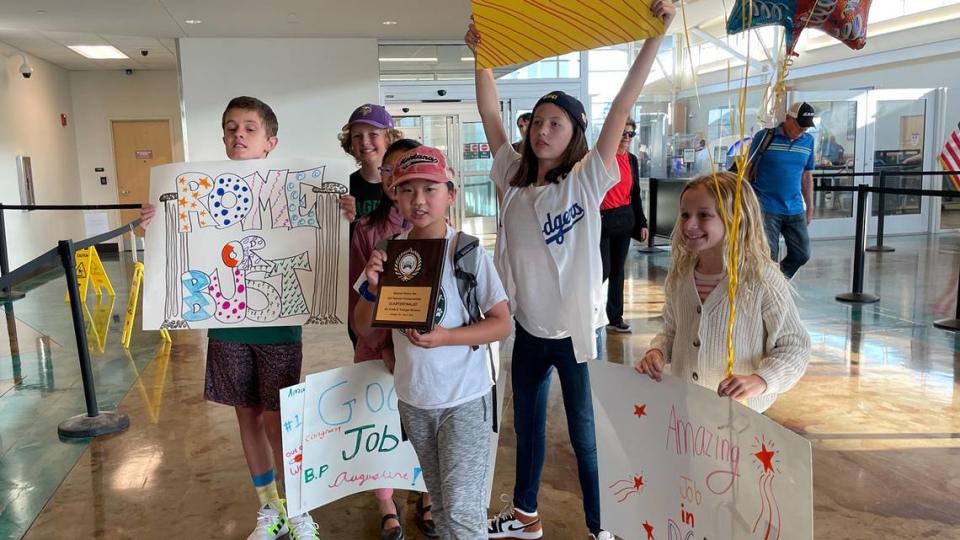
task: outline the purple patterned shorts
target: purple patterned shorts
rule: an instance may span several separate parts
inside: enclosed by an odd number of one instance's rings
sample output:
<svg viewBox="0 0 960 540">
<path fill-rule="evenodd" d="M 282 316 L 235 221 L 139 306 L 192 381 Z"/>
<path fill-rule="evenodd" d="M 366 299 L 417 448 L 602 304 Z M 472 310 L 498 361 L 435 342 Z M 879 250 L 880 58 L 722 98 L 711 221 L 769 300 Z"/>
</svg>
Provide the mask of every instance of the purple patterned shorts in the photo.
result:
<svg viewBox="0 0 960 540">
<path fill-rule="evenodd" d="M 265 410 L 276 411 L 280 410 L 279 389 L 299 383 L 302 361 L 302 342 L 283 344 L 240 344 L 210 339 L 208 345 L 204 396 L 206 400 L 236 407 L 251 407 L 262 406 Z"/>
</svg>

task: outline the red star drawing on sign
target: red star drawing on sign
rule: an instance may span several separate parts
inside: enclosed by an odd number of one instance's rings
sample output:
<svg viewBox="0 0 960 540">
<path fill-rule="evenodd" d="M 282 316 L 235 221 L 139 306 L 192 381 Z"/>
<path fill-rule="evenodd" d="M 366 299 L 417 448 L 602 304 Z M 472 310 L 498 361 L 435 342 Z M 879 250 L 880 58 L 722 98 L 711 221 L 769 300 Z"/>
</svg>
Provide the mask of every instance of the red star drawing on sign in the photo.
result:
<svg viewBox="0 0 960 540">
<path fill-rule="evenodd" d="M 634 407 L 634 412 L 633 414 L 639 418 L 639 417 L 646 416 L 646 412 L 645 410 L 646 406 L 645 404 L 639 405 L 641 404 L 636 404 Z"/>
<path fill-rule="evenodd" d="M 762 444 L 761 451 L 754 454 L 755 457 L 762 463 L 764 468 L 764 472 L 773 472 L 772 462 L 775 452 L 770 451 L 766 448 L 765 444 Z"/>
<path fill-rule="evenodd" d="M 650 540 L 654 540 L 653 532 L 654 528 L 649 522 L 645 521 L 643 525 L 644 530 L 647 534 L 647 539 Z"/>
<path fill-rule="evenodd" d="M 644 486 L 643 477 L 641 476 L 634 476 L 634 489 L 638 490 L 638 491 Z"/>
</svg>

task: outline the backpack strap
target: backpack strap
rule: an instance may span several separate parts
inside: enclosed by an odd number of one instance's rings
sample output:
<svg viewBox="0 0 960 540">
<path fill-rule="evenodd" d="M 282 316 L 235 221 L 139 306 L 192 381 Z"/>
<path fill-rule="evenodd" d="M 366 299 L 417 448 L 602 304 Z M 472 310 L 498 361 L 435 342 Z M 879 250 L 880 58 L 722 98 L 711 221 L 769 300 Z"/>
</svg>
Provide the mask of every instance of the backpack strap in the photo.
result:
<svg viewBox="0 0 960 540">
<path fill-rule="evenodd" d="M 477 295 L 477 276 L 481 264 L 478 238 L 462 232 L 458 232 L 456 240 L 454 255 L 454 272 L 460 297 L 468 312 L 471 325 L 483 319 Z M 499 431 L 499 414 L 497 404 L 497 393 L 498 363 L 493 354 L 492 348 L 487 345 L 487 354 L 490 365 L 490 372 L 493 383 L 491 391 L 492 401 L 492 426 L 494 433 Z M 475 351 L 479 346 L 473 346 Z"/>
<path fill-rule="evenodd" d="M 755 153 L 751 156 L 749 161 L 750 165 L 750 171 L 749 169 L 750 178 L 748 179 L 751 183 L 755 182 L 757 174 L 757 168 L 763 155 L 769 147 L 775 134 L 776 128 L 767 128 L 762 139 L 760 144 Z"/>
</svg>

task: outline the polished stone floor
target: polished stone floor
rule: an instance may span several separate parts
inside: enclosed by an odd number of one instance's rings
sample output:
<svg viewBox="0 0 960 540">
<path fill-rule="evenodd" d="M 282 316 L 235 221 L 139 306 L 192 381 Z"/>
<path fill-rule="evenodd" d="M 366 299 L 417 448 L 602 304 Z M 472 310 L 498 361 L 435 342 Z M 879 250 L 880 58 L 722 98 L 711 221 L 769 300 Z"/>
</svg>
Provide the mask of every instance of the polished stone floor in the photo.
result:
<svg viewBox="0 0 960 540">
<path fill-rule="evenodd" d="M 257 503 L 242 456 L 232 410 L 202 401 L 204 339 L 200 332 L 176 333 L 172 348 L 165 348 L 155 333 L 136 331 L 129 358 L 118 345 L 121 321 L 112 317 L 103 353 L 94 343 L 93 361 L 100 402 L 129 414 L 132 426 L 126 432 L 87 443 L 64 443 L 57 440 L 56 423 L 84 409 L 69 313 L 64 307 L 62 277 L 37 281 L 26 300 L 17 302 L 7 328 L 16 328 L 18 345 L 0 344 L 0 538 L 245 538 L 253 526 Z M 814 451 L 815 537 L 827 539 L 960 538 L 960 389 L 958 385 L 960 338 L 932 327 L 932 320 L 953 316 L 960 261 L 960 235 L 941 236 L 888 238 L 896 252 L 868 255 L 865 291 L 880 294 L 880 303 L 856 307 L 835 302 L 834 295 L 850 289 L 851 241 L 814 242 L 814 259 L 796 277 L 800 310 L 814 340 L 814 357 L 805 379 L 770 410 L 768 415 L 811 440 Z M 550 399 L 548 462 L 543 476 L 540 505 L 547 538 L 585 538 L 574 460 L 569 444 L 557 385 Z M 635 332 L 605 337 L 607 360 L 628 361 L 642 353 L 657 328 L 669 253 L 633 254 L 628 262 L 627 317 Z M 365 494 L 346 498 L 314 512 L 324 539 L 376 538 L 379 522 L 373 497 Z M 348 341 L 340 329 L 305 330 L 305 373 L 347 364 L 351 356 Z M 511 490 L 515 444 L 511 426 L 512 406 L 508 392 L 494 484 L 496 496 Z M 126 262 L 108 262 L 108 270 L 119 282 L 133 270 Z M 404 515 L 409 537 L 416 538 L 412 494 Z M 119 295 L 113 314 L 122 314 L 128 286 L 116 283 Z"/>
</svg>

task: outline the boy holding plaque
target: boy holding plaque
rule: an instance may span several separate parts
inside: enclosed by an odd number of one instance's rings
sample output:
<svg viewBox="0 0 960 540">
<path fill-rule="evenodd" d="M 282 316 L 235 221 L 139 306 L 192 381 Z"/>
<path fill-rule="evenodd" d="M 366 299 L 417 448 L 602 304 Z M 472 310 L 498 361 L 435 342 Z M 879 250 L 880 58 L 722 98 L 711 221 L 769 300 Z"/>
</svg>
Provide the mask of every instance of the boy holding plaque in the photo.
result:
<svg viewBox="0 0 960 540">
<path fill-rule="evenodd" d="M 394 175 L 396 202 L 412 229 L 399 235 L 396 240 L 429 241 L 446 240 L 438 279 L 425 297 L 436 297 L 436 306 L 425 332 L 413 328 L 393 330 L 396 359 L 394 374 L 402 424 L 418 456 L 426 485 L 433 497 L 434 520 L 441 538 L 487 539 L 484 495 L 489 464 L 489 441 L 494 404 L 490 396 L 494 378 L 488 358 L 487 344 L 509 336 L 511 324 L 506 295 L 491 259 L 481 249 L 476 277 L 476 295 L 483 319 L 470 325 L 470 315 L 460 296 L 454 269 L 454 249 L 458 232 L 447 225 L 445 218 L 456 197 L 456 188 L 448 176 L 445 157 L 438 149 L 422 146 L 400 156 Z M 402 256 L 388 259 L 386 251 L 374 250 L 364 270 L 365 283 L 359 287 L 363 300 L 355 309 L 355 329 L 361 334 L 371 331 L 382 280 L 388 273 L 415 279 L 418 272 L 437 273 L 437 269 L 418 262 L 418 242 L 409 242 Z"/>
</svg>

